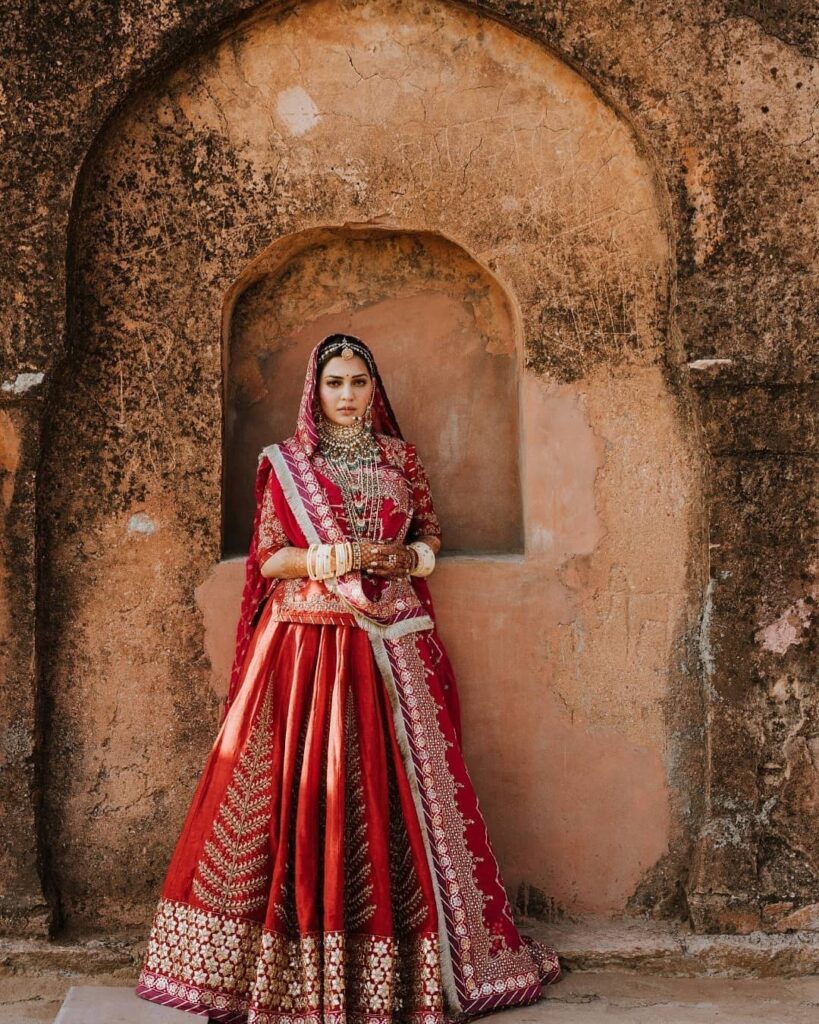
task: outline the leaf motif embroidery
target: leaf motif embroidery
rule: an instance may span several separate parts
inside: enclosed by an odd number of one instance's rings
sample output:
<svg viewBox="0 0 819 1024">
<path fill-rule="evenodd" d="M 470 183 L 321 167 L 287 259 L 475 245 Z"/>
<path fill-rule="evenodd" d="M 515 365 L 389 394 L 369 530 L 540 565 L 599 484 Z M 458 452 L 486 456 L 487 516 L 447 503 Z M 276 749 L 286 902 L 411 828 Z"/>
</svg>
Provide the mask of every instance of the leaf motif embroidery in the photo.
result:
<svg viewBox="0 0 819 1024">
<path fill-rule="evenodd" d="M 371 874 L 371 859 L 362 772 L 361 757 L 353 704 L 352 689 L 347 692 L 346 717 L 346 728 L 345 841 L 345 925 L 348 932 L 357 930 L 372 918 L 375 908 L 372 898 L 374 890 Z"/>
<path fill-rule="evenodd" d="M 421 925 L 427 915 L 427 908 L 415 868 L 396 779 L 394 766 L 390 763 L 389 778 L 390 871 L 396 935 L 401 936 L 410 934 Z"/>
<path fill-rule="evenodd" d="M 266 904 L 270 869 L 269 822 L 272 811 L 272 756 L 273 740 L 270 727 L 272 695 L 272 685 L 268 684 L 261 708 L 221 804 L 193 878 L 192 887 L 197 898 L 210 910 L 221 913 L 248 913 Z"/>
</svg>

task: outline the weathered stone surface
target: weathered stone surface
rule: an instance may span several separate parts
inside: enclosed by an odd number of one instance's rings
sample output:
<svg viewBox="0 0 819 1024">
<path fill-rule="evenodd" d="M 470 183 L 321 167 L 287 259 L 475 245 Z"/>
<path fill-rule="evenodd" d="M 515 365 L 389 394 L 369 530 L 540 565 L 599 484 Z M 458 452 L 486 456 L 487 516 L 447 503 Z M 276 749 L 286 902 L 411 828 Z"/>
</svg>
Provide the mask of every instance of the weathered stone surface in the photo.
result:
<svg viewBox="0 0 819 1024">
<path fill-rule="evenodd" d="M 52 913 L 45 894 L 53 892 L 49 881 L 43 887 L 38 870 L 38 831 L 43 827 L 35 812 L 40 800 L 41 734 L 37 724 L 38 696 L 33 669 L 35 654 L 35 541 L 32 525 L 35 521 L 36 466 L 39 455 L 39 408 L 32 396 L 38 385 L 25 381 L 0 406 L 0 628 L 0 788 L 0 903 L 0 930 L 22 935 L 39 935 L 46 930 Z"/>
<path fill-rule="evenodd" d="M 194 599 L 220 558 L 222 300 L 276 236 L 327 223 L 435 230 L 458 240 L 516 295 L 525 384 L 569 444 L 584 438 L 582 474 L 566 458 L 532 463 L 579 487 L 581 517 L 566 528 L 572 505 L 557 509 L 558 549 L 541 567 L 551 599 L 531 631 L 544 682 L 517 694 L 527 720 L 520 726 L 467 686 L 473 756 L 504 865 L 565 908 L 623 906 L 663 915 L 688 913 L 702 931 L 814 928 L 819 875 L 816 748 L 816 377 L 817 128 L 819 27 L 805 2 L 675 5 L 488 2 L 480 10 L 505 22 L 461 31 L 460 46 L 435 65 L 469 6 L 428 5 L 412 19 L 398 3 L 301 4 L 275 17 L 250 2 L 157 0 L 76 9 L 55 3 L 4 5 L 0 172 L 4 198 L 0 428 L 3 537 L 0 547 L 0 779 L 0 924 L 11 932 L 39 934 L 64 917 L 143 925 L 216 719 L 210 654 L 220 649 Z M 556 90 L 532 106 L 518 73 L 538 62 Z M 455 614 L 464 568 L 452 563 L 442 614 Z M 510 79 L 505 90 L 467 76 L 488 61 Z M 446 102 L 431 106 L 425 74 L 437 66 Z M 358 18 L 376 34 L 357 48 L 348 29 Z M 415 52 L 398 31 L 435 28 Z M 595 786 L 599 805 L 574 788 L 579 771 Z M 261 22 L 216 40 L 253 10 Z M 513 748 L 524 751 L 524 772 L 502 760 Z M 668 462 L 675 483 L 663 493 L 658 468 Z M 472 673 L 468 642 L 454 642 L 457 655 Z M 567 741 L 575 757 L 563 775 L 559 758 Z M 507 800 L 516 778 L 526 799 Z"/>
<path fill-rule="evenodd" d="M 704 935 L 693 932 L 689 923 L 640 919 L 629 920 L 605 920 L 586 917 L 573 922 L 544 923 L 529 921 L 523 923 L 523 930 L 557 947 L 562 962 L 570 972 L 625 972 L 644 975 L 682 976 L 715 975 L 738 978 L 802 977 L 819 974 L 819 946 L 812 921 L 805 921 L 801 926 L 807 930 L 798 931 L 796 921 L 790 934 L 775 935 L 759 930 L 743 935 Z"/>
<path fill-rule="evenodd" d="M 566 972 L 604 972 L 689 977 L 712 975 L 740 978 L 802 977 L 819 974 L 819 943 L 813 930 L 780 934 L 759 931 L 748 935 L 698 935 L 688 924 L 679 921 L 639 919 L 605 919 L 588 914 L 575 921 L 544 922 L 529 918 L 517 918 L 522 931 L 557 947 Z M 55 975 L 88 979 L 120 978 L 123 985 L 136 980 L 147 940 L 139 929 L 130 933 L 76 935 L 51 941 L 10 939 L 0 940 L 0 976 L 48 977 Z"/>
<path fill-rule="evenodd" d="M 547 992 L 545 1000 L 528 1008 L 508 1011 L 513 1024 L 534 1024 L 540 1020 L 551 1024 L 749 1024 L 754 1021 L 775 1021 L 790 1024 L 809 1024 L 814 1018 L 819 981 L 811 977 L 791 982 L 777 979 L 735 981 L 713 978 L 674 978 L 640 977 L 601 972 L 573 974 Z"/>
</svg>

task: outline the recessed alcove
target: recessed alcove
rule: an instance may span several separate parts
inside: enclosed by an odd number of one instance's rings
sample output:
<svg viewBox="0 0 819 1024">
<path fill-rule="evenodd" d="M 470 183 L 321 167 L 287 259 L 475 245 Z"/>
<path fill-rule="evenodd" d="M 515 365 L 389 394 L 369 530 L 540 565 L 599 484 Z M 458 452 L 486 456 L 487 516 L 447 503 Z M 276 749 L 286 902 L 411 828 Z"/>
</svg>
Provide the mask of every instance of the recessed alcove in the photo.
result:
<svg viewBox="0 0 819 1024">
<path fill-rule="evenodd" d="M 322 229 L 281 241 L 247 268 L 228 303 L 224 459 L 224 557 L 246 554 L 253 515 L 253 482 L 259 450 L 273 441 L 282 440 L 293 433 L 309 352 L 317 340 L 333 331 L 347 331 L 362 338 L 371 346 L 404 436 L 414 442 L 427 466 L 447 553 L 519 553 L 524 549 L 519 467 L 517 364 L 513 311 L 500 283 L 459 246 L 435 233 L 337 230 Z"/>
</svg>

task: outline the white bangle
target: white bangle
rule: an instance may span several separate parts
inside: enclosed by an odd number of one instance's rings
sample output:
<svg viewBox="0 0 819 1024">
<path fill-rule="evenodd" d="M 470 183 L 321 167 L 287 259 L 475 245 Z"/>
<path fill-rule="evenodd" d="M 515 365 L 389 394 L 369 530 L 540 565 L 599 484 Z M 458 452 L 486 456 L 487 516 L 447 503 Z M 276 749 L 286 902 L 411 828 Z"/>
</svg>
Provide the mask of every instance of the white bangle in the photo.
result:
<svg viewBox="0 0 819 1024">
<path fill-rule="evenodd" d="M 328 544 L 321 544 L 319 548 L 318 559 L 318 573 L 319 579 L 324 579 L 329 578 L 332 574 L 332 563 L 331 559 L 332 553 L 332 545 Z"/>
<path fill-rule="evenodd" d="M 306 560 L 306 567 L 309 578 L 315 580 L 323 580 L 333 575 L 332 568 L 332 559 L 333 545 L 313 543 L 308 546 Z"/>
<path fill-rule="evenodd" d="M 415 568 L 411 570 L 410 575 L 421 577 L 429 576 L 435 567 L 435 554 L 432 548 L 424 542 L 420 541 L 415 541 L 408 546 L 416 551 L 418 555 L 418 563 Z"/>
<path fill-rule="evenodd" d="M 348 570 L 352 561 L 352 550 L 350 542 L 338 542 L 334 544 L 335 560 L 335 571 L 334 575 L 337 577 L 344 575 Z"/>
</svg>

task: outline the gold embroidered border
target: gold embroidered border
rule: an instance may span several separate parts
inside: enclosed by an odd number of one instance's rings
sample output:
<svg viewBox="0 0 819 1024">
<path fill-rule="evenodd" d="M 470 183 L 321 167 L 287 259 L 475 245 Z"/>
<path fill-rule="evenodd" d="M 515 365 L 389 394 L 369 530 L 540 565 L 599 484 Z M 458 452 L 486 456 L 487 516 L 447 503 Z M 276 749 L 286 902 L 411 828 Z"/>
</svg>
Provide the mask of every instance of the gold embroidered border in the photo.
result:
<svg viewBox="0 0 819 1024">
<path fill-rule="evenodd" d="M 248 997 L 256 975 L 256 960 L 263 929 L 262 924 L 246 919 L 229 918 L 161 897 L 153 920 L 139 982 L 153 992 L 164 993 L 217 1009 L 234 1009 L 247 1012 L 249 1006 Z"/>
<path fill-rule="evenodd" d="M 290 937 L 266 930 L 256 921 L 223 917 L 178 901 L 161 898 L 155 915 L 138 983 L 148 998 L 170 996 L 208 1009 L 248 1013 L 248 1024 L 278 1024 L 283 1015 L 292 1020 L 328 1019 L 327 1015 L 363 1015 L 386 1024 L 398 1015 L 419 1024 L 442 1024 L 444 1017 L 437 934 L 425 933 L 405 938 L 336 932 Z"/>
<path fill-rule="evenodd" d="M 457 806 L 456 784 L 447 765 L 446 740 L 438 723 L 437 708 L 426 682 L 424 665 L 414 638 L 392 645 L 391 657 L 385 644 L 373 643 L 375 657 L 388 689 L 399 734 L 403 734 L 402 750 L 408 772 L 430 813 L 428 822 L 420 805 L 419 817 L 425 827 L 427 851 L 435 885 L 441 925 L 440 939 L 448 996 L 451 1000 L 452 962 L 449 944 L 455 947 L 463 983 L 470 998 L 486 997 L 530 987 L 540 980 L 532 957 L 524 945 L 516 951 L 506 948 L 495 950 L 483 919 L 484 894 L 475 881 L 474 862 L 465 837 L 465 824 Z M 446 919 L 452 922 L 451 931 L 442 927 Z M 511 911 L 506 903 L 505 912 L 511 921 Z M 410 745 L 414 749 L 418 764 L 410 751 Z M 400 700 L 396 676 L 400 678 Z"/>
</svg>

